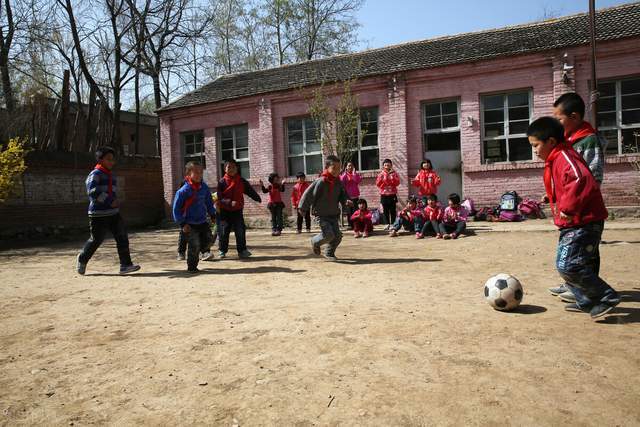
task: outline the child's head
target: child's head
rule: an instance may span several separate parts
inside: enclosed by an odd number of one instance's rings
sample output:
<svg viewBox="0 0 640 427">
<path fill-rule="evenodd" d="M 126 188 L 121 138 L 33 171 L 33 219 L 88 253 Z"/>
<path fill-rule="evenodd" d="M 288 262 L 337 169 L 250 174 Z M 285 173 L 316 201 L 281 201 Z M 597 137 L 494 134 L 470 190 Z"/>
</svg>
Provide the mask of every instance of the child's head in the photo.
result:
<svg viewBox="0 0 640 427">
<path fill-rule="evenodd" d="M 339 158 L 334 155 L 330 155 L 326 157 L 324 165 L 325 166 L 325 170 L 335 177 L 339 176 L 341 167 L 341 162 Z"/>
<path fill-rule="evenodd" d="M 455 207 L 459 206 L 461 201 L 460 196 L 456 193 L 451 193 L 448 197 L 448 205 L 451 207 Z"/>
<path fill-rule="evenodd" d="M 392 169 L 393 165 L 391 160 L 389 159 L 384 159 L 383 164 L 383 169 L 387 170 L 385 171 L 389 171 Z"/>
<path fill-rule="evenodd" d="M 434 194 L 432 194 L 427 196 L 427 202 L 428 206 L 435 207 L 437 204 L 437 196 Z"/>
<path fill-rule="evenodd" d="M 115 164 L 115 152 L 113 148 L 107 146 L 103 146 L 98 148 L 95 153 L 95 156 L 98 163 L 106 168 L 106 169 L 111 170 Z"/>
<path fill-rule="evenodd" d="M 561 95 L 554 103 L 554 117 L 560 121 L 566 133 L 570 134 L 580 127 L 584 119 L 585 109 L 585 104 L 582 98 L 576 93 L 571 92 Z"/>
<path fill-rule="evenodd" d="M 277 173 L 273 172 L 274 173 L 270 173 L 268 177 L 268 182 L 271 184 L 278 184 L 280 179 L 279 175 Z"/>
<path fill-rule="evenodd" d="M 296 176 L 297 180 L 298 183 L 302 183 L 305 182 L 306 178 L 306 175 L 302 172 L 298 172 Z"/>
<path fill-rule="evenodd" d="M 238 172 L 238 168 L 237 163 L 235 160 L 231 159 L 232 160 L 227 160 L 224 165 L 224 169 L 226 174 L 231 177 L 235 176 Z"/>
<path fill-rule="evenodd" d="M 353 173 L 355 170 L 355 164 L 351 161 L 347 163 L 346 167 L 346 171 L 350 173 Z"/>
<path fill-rule="evenodd" d="M 185 176 L 189 178 L 193 182 L 198 183 L 202 181 L 203 172 L 202 167 L 200 163 L 196 161 L 189 161 L 185 166 Z"/>
<path fill-rule="evenodd" d="M 560 121 L 552 117 L 542 117 L 537 119 L 528 126 L 527 133 L 528 139 L 536 154 L 541 160 L 546 160 L 549 155 L 555 146 L 564 141 L 564 129 Z"/>
<path fill-rule="evenodd" d="M 426 159 L 422 161 L 420 165 L 420 169 L 425 170 L 430 170 L 433 168 L 430 159 Z"/>
<path fill-rule="evenodd" d="M 368 205 L 366 200 L 364 199 L 359 199 L 357 203 L 357 205 L 360 210 L 364 210 L 368 209 Z"/>
<path fill-rule="evenodd" d="M 411 208 L 409 209 L 416 209 L 417 205 L 417 201 L 416 197 L 411 196 L 407 201 L 407 206 Z"/>
</svg>

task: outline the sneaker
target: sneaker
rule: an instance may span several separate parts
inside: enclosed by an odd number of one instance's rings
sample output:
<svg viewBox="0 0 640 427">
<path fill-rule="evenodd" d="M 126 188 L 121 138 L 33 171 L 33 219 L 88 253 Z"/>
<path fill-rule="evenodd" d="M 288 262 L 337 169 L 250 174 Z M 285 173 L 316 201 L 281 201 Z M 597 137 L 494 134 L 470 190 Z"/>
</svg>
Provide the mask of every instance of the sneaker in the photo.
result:
<svg viewBox="0 0 640 427">
<path fill-rule="evenodd" d="M 226 257 L 226 253 L 221 251 L 219 251 L 218 256 L 219 259 L 225 259 Z"/>
<path fill-rule="evenodd" d="M 548 290 L 552 295 L 557 296 L 570 290 L 569 289 L 565 284 L 562 284 L 561 286 L 548 288 Z"/>
<path fill-rule="evenodd" d="M 354 232 L 354 238 L 356 238 L 356 239 L 361 237 L 361 234 L 358 232 Z"/>
<path fill-rule="evenodd" d="M 330 262 L 334 262 L 337 261 L 337 257 L 333 254 L 324 254 L 324 258 L 328 261 Z"/>
<path fill-rule="evenodd" d="M 601 317 L 613 310 L 617 304 L 617 303 L 613 304 L 609 303 L 597 303 L 590 311 L 590 315 L 592 319 L 596 319 Z"/>
<path fill-rule="evenodd" d="M 296 234 L 301 234 L 302 232 L 302 230 L 298 230 L 297 229 Z"/>
<path fill-rule="evenodd" d="M 443 239 L 443 235 L 440 233 L 439 232 L 436 236 L 436 239 Z"/>
<path fill-rule="evenodd" d="M 389 225 L 385 225 L 387 226 L 383 229 L 386 231 L 390 230 L 391 226 Z"/>
<path fill-rule="evenodd" d="M 86 271 L 86 268 L 87 264 L 80 261 L 80 253 L 77 257 L 76 266 L 77 273 L 81 275 L 84 275 Z"/>
<path fill-rule="evenodd" d="M 449 234 L 444 234 L 443 236 L 443 240 L 444 239 L 446 240 L 451 239 L 451 235 Z"/>
<path fill-rule="evenodd" d="M 277 236 L 277 231 L 275 230 L 273 230 L 271 234 L 273 236 Z"/>
<path fill-rule="evenodd" d="M 424 237 L 425 236 L 421 233 L 416 233 L 416 239 L 423 239 Z"/>
<path fill-rule="evenodd" d="M 311 233 L 311 229 L 309 228 L 307 228 L 306 231 L 307 233 Z"/>
<path fill-rule="evenodd" d="M 320 246 L 315 244 L 313 241 L 313 239 L 311 239 L 311 242 L 312 250 L 315 255 L 319 255 L 321 254 L 321 250 Z"/>
<path fill-rule="evenodd" d="M 363 234 L 363 238 L 368 238 L 370 236 L 369 232 L 364 232 Z"/>
<path fill-rule="evenodd" d="M 123 275 L 134 272 L 138 271 L 141 267 L 138 265 L 128 265 L 130 266 L 125 266 L 120 268 L 120 274 Z"/>
<path fill-rule="evenodd" d="M 557 295 L 561 300 L 561 301 L 569 303 L 574 303 L 576 302 L 576 298 L 574 294 L 570 291 L 569 290 L 567 291 L 562 293 L 558 295 Z"/>
<path fill-rule="evenodd" d="M 197 268 L 193 268 L 195 269 L 189 269 L 186 271 L 190 274 L 197 274 L 201 271 Z"/>
<path fill-rule="evenodd" d="M 186 255 L 183 253 L 178 253 L 177 258 L 178 261 L 185 261 L 186 259 Z"/>
<path fill-rule="evenodd" d="M 577 312 L 579 313 L 590 312 L 590 309 L 581 309 L 576 303 L 573 303 L 565 305 L 564 310 L 568 312 Z"/>
<path fill-rule="evenodd" d="M 396 237 L 398 236 L 398 232 L 396 230 L 392 230 L 389 234 L 390 237 Z"/>
<path fill-rule="evenodd" d="M 458 234 L 456 233 L 451 233 L 450 235 L 451 239 L 456 239 L 458 238 Z"/>
<path fill-rule="evenodd" d="M 248 258 L 252 256 L 252 253 L 250 251 L 246 250 L 243 251 L 239 253 L 239 258 L 244 259 Z"/>
<path fill-rule="evenodd" d="M 202 253 L 202 258 L 200 258 L 204 261 L 208 261 L 213 259 L 214 258 L 213 254 L 209 251 Z"/>
</svg>

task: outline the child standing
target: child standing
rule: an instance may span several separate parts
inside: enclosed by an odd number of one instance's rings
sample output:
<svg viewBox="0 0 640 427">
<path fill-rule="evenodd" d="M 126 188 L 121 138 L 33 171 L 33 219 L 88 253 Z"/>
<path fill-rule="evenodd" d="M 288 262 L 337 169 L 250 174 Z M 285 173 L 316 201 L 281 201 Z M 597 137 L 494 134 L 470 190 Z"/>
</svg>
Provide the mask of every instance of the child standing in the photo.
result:
<svg viewBox="0 0 640 427">
<path fill-rule="evenodd" d="M 423 225 L 423 215 L 421 211 L 418 207 L 417 199 L 415 197 L 411 197 L 408 201 L 404 209 L 399 213 L 397 218 L 391 228 L 390 237 L 396 237 L 403 226 L 406 231 L 419 233 Z"/>
<path fill-rule="evenodd" d="M 399 176 L 393 169 L 393 165 L 391 159 L 385 159 L 383 162 L 383 169 L 378 176 L 376 180 L 376 185 L 379 189 L 381 197 L 381 202 L 383 209 L 383 215 L 387 225 L 384 230 L 389 230 L 396 217 L 396 206 L 398 201 L 397 194 L 397 188 L 401 182 Z"/>
<path fill-rule="evenodd" d="M 465 231 L 466 227 L 466 222 L 468 217 L 468 213 L 465 207 L 460 204 L 461 203 L 460 196 L 456 193 L 449 194 L 448 203 L 448 207 L 444 209 L 442 220 L 440 224 L 440 232 L 443 236 L 444 239 L 457 239 L 459 235 Z"/>
<path fill-rule="evenodd" d="M 441 179 L 433 169 L 430 159 L 426 159 L 420 163 L 420 170 L 412 182 L 413 186 L 418 188 L 419 195 L 422 199 L 424 205 L 427 205 L 427 199 L 429 195 L 437 195 L 438 188 L 441 183 Z"/>
<path fill-rule="evenodd" d="M 251 255 L 247 248 L 246 239 L 246 227 L 243 216 L 244 200 L 245 194 L 255 201 L 260 203 L 261 199 L 246 179 L 242 178 L 238 173 L 238 167 L 235 160 L 227 160 L 224 166 L 225 174 L 218 184 L 218 195 L 220 208 L 219 213 L 220 221 L 219 238 L 219 259 L 225 259 L 228 249 L 231 230 L 235 233 L 237 250 L 240 258 L 249 258 Z"/>
<path fill-rule="evenodd" d="M 328 155 L 325 161 L 325 168 L 320 177 L 313 182 L 303 195 L 298 208 L 302 213 L 313 209 L 314 213 L 318 218 L 321 232 L 311 239 L 313 254 L 320 255 L 322 245 L 328 245 L 323 256 L 329 261 L 336 261 L 335 252 L 342 240 L 342 234 L 339 226 L 340 204 L 345 209 L 352 204 L 339 178 L 341 163 L 335 155 Z"/>
<path fill-rule="evenodd" d="M 354 231 L 354 237 L 358 238 L 362 237 L 367 238 L 373 230 L 372 215 L 371 211 L 369 211 L 366 199 L 358 199 L 358 210 L 356 210 L 350 218 L 352 222 Z"/>
<path fill-rule="evenodd" d="M 611 311 L 621 300 L 616 291 L 599 276 L 599 246 L 605 220 L 608 216 L 598 184 L 580 155 L 564 139 L 564 130 L 560 122 L 550 117 L 543 117 L 532 122 L 527 131 L 529 141 L 538 157 L 545 161 L 544 182 L 546 193 L 550 201 L 555 223 L 560 232 L 556 262 L 556 266 L 561 276 L 566 282 L 569 289 L 574 291 L 576 302 L 569 304 L 564 308 L 568 311 L 588 312 L 594 320 Z"/>
<path fill-rule="evenodd" d="M 272 236 L 280 236 L 284 226 L 284 221 L 283 216 L 284 204 L 282 200 L 282 194 L 285 190 L 284 182 L 281 182 L 278 174 L 274 172 L 270 174 L 268 178 L 269 186 L 265 187 L 261 179 L 260 184 L 262 188 L 262 192 L 269 195 L 269 199 L 268 208 L 271 212 Z"/>
<path fill-rule="evenodd" d="M 189 273 L 198 273 L 199 254 L 202 248 L 208 248 L 211 243 L 211 230 L 208 217 L 215 221 L 216 212 L 209 187 L 202 180 L 202 166 L 197 162 L 188 162 L 185 167 L 185 183 L 177 192 L 174 199 L 173 210 L 174 221 L 179 224 L 187 240 L 187 265 Z"/>
<path fill-rule="evenodd" d="M 125 224 L 119 212 L 119 202 L 117 198 L 117 180 L 112 170 L 116 162 L 115 157 L 115 151 L 109 147 L 101 147 L 95 153 L 97 161 L 95 168 L 90 172 L 86 180 L 86 188 L 89 199 L 88 213 L 90 225 L 90 236 L 77 258 L 76 269 L 79 274 L 84 275 L 86 271 L 86 265 L 104 240 L 107 231 L 111 232 L 116 242 L 120 265 L 120 275 L 138 271 L 141 267 L 132 263 L 130 254 L 128 236 Z"/>
<path fill-rule="evenodd" d="M 363 179 L 356 170 L 353 162 L 348 162 L 344 171 L 340 177 L 341 182 L 345 188 L 348 197 L 354 205 L 354 206 L 348 209 L 348 220 L 349 228 L 353 228 L 353 223 L 351 219 L 356 209 L 360 195 L 359 185 Z"/>
<path fill-rule="evenodd" d="M 441 239 L 443 235 L 440 230 L 440 224 L 443 218 L 443 210 L 437 199 L 437 195 L 433 194 L 427 196 L 427 205 L 424 210 L 424 224 L 421 231 L 415 236 L 419 239 L 423 239 L 431 229 L 437 239 Z"/>
<path fill-rule="evenodd" d="M 291 200 L 292 206 L 295 211 L 297 215 L 297 232 L 299 235 L 302 231 L 303 219 L 305 222 L 307 232 L 311 232 L 311 215 L 309 210 L 301 214 L 299 210 L 299 204 L 303 194 L 310 185 L 306 180 L 306 176 L 303 172 L 299 172 L 296 176 L 297 180 L 293 188 L 291 196 Z"/>
</svg>

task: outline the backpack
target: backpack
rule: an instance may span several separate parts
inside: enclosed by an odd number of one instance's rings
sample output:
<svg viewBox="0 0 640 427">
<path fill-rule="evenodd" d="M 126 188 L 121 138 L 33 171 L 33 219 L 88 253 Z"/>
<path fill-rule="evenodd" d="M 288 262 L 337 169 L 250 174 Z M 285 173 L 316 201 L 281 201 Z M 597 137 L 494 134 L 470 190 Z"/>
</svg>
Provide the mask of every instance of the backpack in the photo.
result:
<svg viewBox="0 0 640 427">
<path fill-rule="evenodd" d="M 534 200 L 526 198 L 518 205 L 518 210 L 523 216 L 531 218 L 545 218 L 545 214 L 542 210 L 540 203 Z"/>
<path fill-rule="evenodd" d="M 380 210 L 376 208 L 372 208 L 374 209 L 371 209 L 372 217 L 372 223 L 373 225 L 377 225 L 380 224 L 381 217 L 380 212 Z"/>
<path fill-rule="evenodd" d="M 491 208 L 487 207 L 483 207 L 476 212 L 474 216 L 474 220 L 477 221 L 487 221 L 489 216 L 492 212 Z"/>
<path fill-rule="evenodd" d="M 461 205 L 465 208 L 470 216 L 474 216 L 476 213 L 475 205 L 473 199 L 468 198 L 463 201 Z"/>
<path fill-rule="evenodd" d="M 517 213 L 517 211 L 505 210 L 504 210 L 499 213 L 498 221 L 505 222 L 519 222 L 524 220 L 523 216 Z"/>
<path fill-rule="evenodd" d="M 500 211 L 512 211 L 517 212 L 519 202 L 519 198 L 516 191 L 510 191 L 505 193 L 501 196 L 500 205 Z"/>
</svg>

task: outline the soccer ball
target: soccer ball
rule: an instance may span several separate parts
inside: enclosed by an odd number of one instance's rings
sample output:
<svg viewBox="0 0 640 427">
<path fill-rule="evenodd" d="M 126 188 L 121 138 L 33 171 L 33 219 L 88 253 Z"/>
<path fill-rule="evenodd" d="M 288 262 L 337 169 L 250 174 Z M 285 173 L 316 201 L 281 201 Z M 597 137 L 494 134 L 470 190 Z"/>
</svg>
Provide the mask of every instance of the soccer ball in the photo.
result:
<svg viewBox="0 0 640 427">
<path fill-rule="evenodd" d="M 523 290 L 521 285 L 517 278 L 507 274 L 502 273 L 488 279 L 484 287 L 484 295 L 486 300 L 494 309 L 502 311 L 509 311 L 514 309 L 519 306 L 523 298 Z"/>
</svg>

